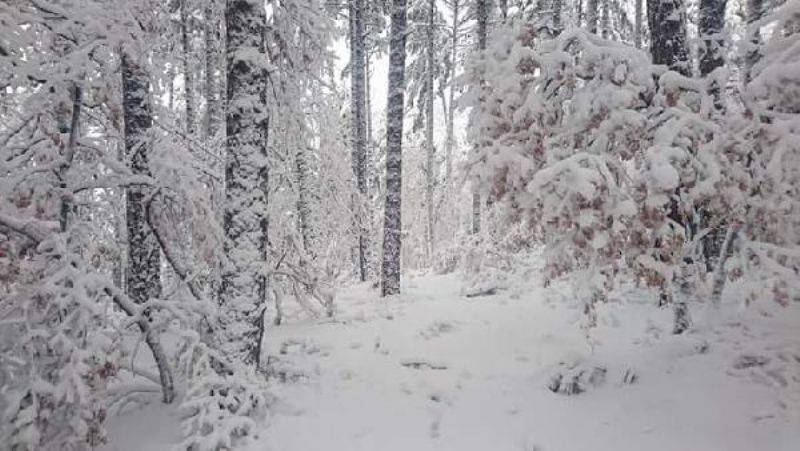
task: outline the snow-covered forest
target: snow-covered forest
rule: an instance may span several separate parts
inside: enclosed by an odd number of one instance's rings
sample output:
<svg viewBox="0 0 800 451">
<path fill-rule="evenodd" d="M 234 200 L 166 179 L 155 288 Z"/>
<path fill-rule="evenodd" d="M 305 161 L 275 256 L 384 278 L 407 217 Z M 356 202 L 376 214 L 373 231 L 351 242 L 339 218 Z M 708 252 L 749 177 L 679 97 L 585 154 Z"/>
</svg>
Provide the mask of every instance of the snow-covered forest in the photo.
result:
<svg viewBox="0 0 800 451">
<path fill-rule="evenodd" d="M 248 450 L 787 451 L 800 449 L 800 0 L 0 0 L 0 450 Z"/>
</svg>

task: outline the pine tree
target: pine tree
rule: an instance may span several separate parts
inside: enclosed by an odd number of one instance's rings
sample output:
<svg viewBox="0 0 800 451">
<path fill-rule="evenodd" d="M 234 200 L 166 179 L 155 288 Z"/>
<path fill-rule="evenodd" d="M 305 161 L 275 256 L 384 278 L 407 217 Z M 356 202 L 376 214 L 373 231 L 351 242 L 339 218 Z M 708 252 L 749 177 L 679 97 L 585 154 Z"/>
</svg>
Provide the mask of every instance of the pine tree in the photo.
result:
<svg viewBox="0 0 800 451">
<path fill-rule="evenodd" d="M 391 0 L 391 19 L 388 87 L 387 118 L 386 183 L 382 277 L 381 282 L 382 296 L 388 296 L 400 293 L 402 225 L 401 212 L 402 164 L 402 144 L 404 109 L 406 41 L 406 0 Z"/>
</svg>

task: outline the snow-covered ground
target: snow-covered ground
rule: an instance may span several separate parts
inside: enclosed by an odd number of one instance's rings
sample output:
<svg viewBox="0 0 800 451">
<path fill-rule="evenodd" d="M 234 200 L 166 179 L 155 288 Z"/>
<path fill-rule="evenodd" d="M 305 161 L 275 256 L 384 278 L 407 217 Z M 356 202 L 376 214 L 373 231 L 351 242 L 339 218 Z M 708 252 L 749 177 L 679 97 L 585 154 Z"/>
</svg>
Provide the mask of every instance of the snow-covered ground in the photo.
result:
<svg viewBox="0 0 800 451">
<path fill-rule="evenodd" d="M 782 308 L 767 302 L 743 310 L 727 304 L 720 312 L 693 305 L 695 326 L 689 334 L 672 336 L 670 310 L 654 308 L 651 300 L 633 290 L 623 291 L 600 309 L 600 326 L 592 332 L 593 351 L 579 326 L 579 310 L 531 281 L 530 288 L 471 298 L 462 295 L 458 275 L 409 277 L 400 298 L 383 300 L 365 284 L 339 293 L 336 319 L 300 320 L 270 329 L 266 344 L 271 363 L 286 380 L 272 385 L 277 401 L 254 450 L 296 451 L 335 450 L 517 450 L 534 451 L 623 450 L 739 451 L 800 449 L 800 307 Z M 158 405 L 110 420 L 111 450 L 163 449 L 166 442 L 179 440 L 176 416 Z M 604 367 L 605 380 L 579 394 L 570 396 L 550 391 L 547 386 L 556 373 L 568 374 Z M 636 376 L 632 384 L 623 381 L 625 374 Z"/>
</svg>

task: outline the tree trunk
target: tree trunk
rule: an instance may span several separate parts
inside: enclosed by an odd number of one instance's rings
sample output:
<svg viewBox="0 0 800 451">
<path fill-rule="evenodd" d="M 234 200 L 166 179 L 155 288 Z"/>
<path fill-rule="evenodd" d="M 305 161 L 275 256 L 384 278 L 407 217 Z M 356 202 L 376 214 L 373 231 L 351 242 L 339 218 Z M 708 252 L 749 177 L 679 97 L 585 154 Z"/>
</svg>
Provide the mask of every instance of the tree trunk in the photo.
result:
<svg viewBox="0 0 800 451">
<path fill-rule="evenodd" d="M 152 194 L 152 188 L 144 186 L 130 186 L 126 193 L 126 217 L 128 244 L 128 258 L 126 288 L 128 296 L 137 304 L 142 304 L 150 300 L 160 298 L 162 290 L 160 276 L 160 249 L 153 232 L 149 227 L 146 215 L 146 204 Z M 123 50 L 122 59 L 122 78 L 123 112 L 126 156 L 133 174 L 151 176 L 148 160 L 152 147 L 152 113 L 149 89 L 149 75 L 133 55 Z M 153 354 L 159 371 L 164 403 L 170 403 L 174 397 L 174 387 L 172 375 L 155 331 L 140 325 L 141 332 L 146 334 L 145 340 Z"/>
<path fill-rule="evenodd" d="M 723 65 L 724 60 L 722 51 L 724 43 L 720 36 L 724 25 L 724 18 L 727 0 L 700 0 L 699 23 L 699 32 L 704 48 L 701 54 L 699 65 L 701 75 L 705 76 Z"/>
<path fill-rule="evenodd" d="M 635 0 L 635 7 L 634 12 L 635 16 L 634 23 L 634 43 L 637 48 L 643 48 L 642 20 L 643 14 L 643 0 Z"/>
<path fill-rule="evenodd" d="M 478 28 L 478 51 L 482 53 L 486 50 L 487 40 L 487 29 L 488 21 L 487 0 L 477 0 L 476 16 Z M 472 233 L 477 235 L 480 231 L 481 225 L 481 205 L 480 194 L 477 187 L 473 187 L 472 202 Z M 482 77 L 479 82 L 480 86 L 479 99 L 479 108 L 483 109 L 486 98 L 485 83 Z M 479 142 L 479 146 L 483 144 Z"/>
<path fill-rule="evenodd" d="M 71 91 L 72 99 L 72 112 L 69 138 L 63 153 L 63 159 L 58 172 L 59 184 L 65 195 L 67 187 L 66 180 L 67 172 L 71 166 L 74 158 L 75 151 L 80 125 L 80 118 L 83 94 L 81 86 L 77 83 L 73 83 Z M 72 209 L 68 200 L 64 198 L 61 200 L 60 209 L 60 217 L 59 219 L 61 232 L 65 232 L 68 226 L 70 213 Z"/>
<path fill-rule="evenodd" d="M 747 33 L 747 37 L 749 41 L 749 47 L 746 53 L 745 62 L 745 83 L 749 83 L 752 78 L 752 69 L 761 57 L 761 35 L 759 27 L 753 27 L 752 24 L 760 19 L 764 12 L 764 7 L 763 0 L 747 0 L 747 20 L 748 26 Z"/>
<path fill-rule="evenodd" d="M 258 367 L 260 362 L 260 337 L 263 331 L 263 306 L 266 290 L 266 282 L 263 271 L 267 249 L 267 196 L 266 185 L 268 174 L 266 145 L 269 118 L 266 102 L 266 56 L 264 38 L 266 19 L 264 4 L 256 0 L 228 0 L 225 14 L 226 23 L 227 77 L 226 139 L 224 227 L 225 233 L 224 249 L 227 259 L 222 272 L 220 299 L 224 311 L 223 344 L 225 353 L 246 363 Z"/>
<path fill-rule="evenodd" d="M 295 166 L 298 188 L 297 206 L 296 204 L 300 225 L 300 229 L 304 250 L 309 257 L 313 259 L 311 241 L 311 234 L 312 234 L 310 221 L 311 215 L 309 197 L 310 197 L 309 188 L 309 172 L 306 158 L 306 154 L 310 149 L 299 147 L 295 157 Z"/>
<path fill-rule="evenodd" d="M 358 263 L 359 278 L 363 282 L 367 279 L 366 244 L 366 235 L 364 214 L 366 197 L 366 136 L 364 108 L 365 104 L 365 41 L 363 13 L 364 7 L 364 0 L 350 0 L 349 10 L 350 14 L 351 89 L 352 143 L 353 147 L 352 154 L 353 169 L 359 197 L 355 203 L 355 225 L 357 229 Z"/>
<path fill-rule="evenodd" d="M 651 40 L 650 45 L 653 63 L 664 65 L 671 69 L 685 76 L 690 76 L 686 43 L 686 17 L 683 5 L 683 0 L 648 0 L 648 23 L 651 34 Z"/>
<path fill-rule="evenodd" d="M 192 51 L 190 37 L 191 33 L 189 19 L 190 21 L 189 0 L 183 0 L 181 4 L 180 14 L 181 18 L 181 37 L 183 54 L 182 57 L 182 66 L 184 77 L 185 108 L 186 118 L 186 132 L 189 137 L 195 132 L 195 121 L 194 86 L 194 78 L 193 71 L 190 67 L 190 63 Z"/>
<path fill-rule="evenodd" d="M 453 169 L 452 165 L 454 142 L 454 124 L 455 96 L 456 84 L 455 80 L 457 63 L 456 64 L 457 56 L 459 33 L 459 21 L 461 0 L 453 0 L 452 5 L 453 18 L 451 34 L 451 67 L 449 77 L 450 84 L 449 89 L 449 96 L 447 112 L 446 129 L 445 154 L 445 178 L 448 188 L 452 182 L 452 175 Z"/>
<path fill-rule="evenodd" d="M 212 139 L 216 136 L 220 122 L 220 103 L 218 75 L 219 59 L 220 24 L 218 18 L 218 10 L 215 8 L 216 0 L 207 0 L 205 11 L 205 27 L 204 31 L 205 45 L 205 75 L 206 121 L 205 134 L 207 138 Z"/>
<path fill-rule="evenodd" d="M 597 12 L 597 0 L 586 0 L 586 10 L 585 14 L 586 20 L 586 26 L 588 31 L 595 34 L 597 33 L 598 21 Z"/>
<path fill-rule="evenodd" d="M 400 260 L 402 227 L 401 212 L 402 144 L 404 109 L 406 38 L 406 0 L 392 0 L 388 84 L 387 122 L 386 185 L 382 274 L 382 297 L 400 293 Z"/>
<path fill-rule="evenodd" d="M 559 34 L 562 28 L 562 22 L 561 17 L 563 0 L 552 0 L 552 8 L 553 22 L 554 34 L 557 35 Z"/>
<path fill-rule="evenodd" d="M 435 177 L 434 117 L 434 102 L 435 98 L 434 87 L 435 42 L 434 38 L 435 16 L 435 0 L 428 0 L 428 21 L 426 33 L 426 66 L 427 70 L 425 75 L 426 103 L 426 128 L 425 132 L 426 150 L 426 194 L 427 216 L 427 250 L 429 263 L 431 263 L 435 249 L 434 241 L 435 237 L 434 199 Z"/>
</svg>

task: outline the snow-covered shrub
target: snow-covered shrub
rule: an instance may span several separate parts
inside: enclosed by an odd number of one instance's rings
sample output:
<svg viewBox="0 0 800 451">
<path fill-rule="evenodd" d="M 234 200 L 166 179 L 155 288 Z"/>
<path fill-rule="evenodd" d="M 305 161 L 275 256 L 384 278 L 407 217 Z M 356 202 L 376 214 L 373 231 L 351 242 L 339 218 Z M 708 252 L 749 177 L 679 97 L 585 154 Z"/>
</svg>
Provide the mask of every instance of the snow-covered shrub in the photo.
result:
<svg viewBox="0 0 800 451">
<path fill-rule="evenodd" d="M 730 224 L 725 252 L 730 254 L 726 267 L 728 277 L 742 281 L 742 300 L 749 301 L 763 296 L 765 289 L 781 304 L 800 300 L 800 36 L 797 25 L 800 21 L 800 1 L 791 0 L 750 26 L 748 35 L 758 33 L 761 28 L 772 30 L 758 52 L 762 57 L 752 66 L 750 80 L 743 89 L 743 112 L 729 119 L 727 125 L 728 137 L 723 153 L 728 194 Z M 719 275 L 720 291 L 725 275 L 721 268 Z"/>
</svg>

